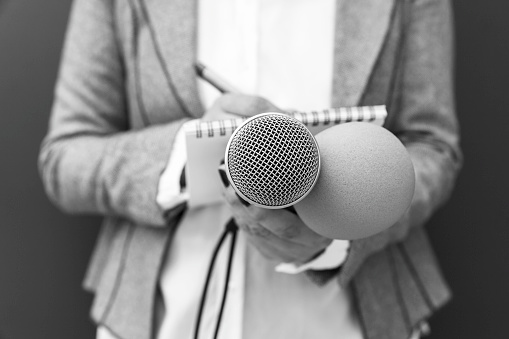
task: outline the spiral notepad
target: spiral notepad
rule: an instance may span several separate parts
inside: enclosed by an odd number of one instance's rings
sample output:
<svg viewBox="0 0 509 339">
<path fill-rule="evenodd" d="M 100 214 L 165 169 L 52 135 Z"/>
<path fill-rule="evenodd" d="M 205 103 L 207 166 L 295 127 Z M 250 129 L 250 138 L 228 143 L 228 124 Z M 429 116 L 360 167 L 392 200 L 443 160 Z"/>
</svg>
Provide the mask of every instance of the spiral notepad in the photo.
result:
<svg viewBox="0 0 509 339">
<path fill-rule="evenodd" d="M 186 138 L 187 161 L 186 172 L 187 189 L 190 197 L 189 206 L 194 207 L 221 202 L 221 186 L 217 170 L 220 163 L 223 158 L 228 141 L 233 132 L 245 119 L 240 118 L 205 122 L 198 120 L 193 120 L 186 123 L 184 127 Z M 349 107 L 308 112 L 293 112 L 288 114 L 302 122 L 314 135 L 327 128 L 338 124 L 356 121 L 370 122 L 382 126 L 387 115 L 386 106 L 366 106 L 364 107 Z"/>
</svg>

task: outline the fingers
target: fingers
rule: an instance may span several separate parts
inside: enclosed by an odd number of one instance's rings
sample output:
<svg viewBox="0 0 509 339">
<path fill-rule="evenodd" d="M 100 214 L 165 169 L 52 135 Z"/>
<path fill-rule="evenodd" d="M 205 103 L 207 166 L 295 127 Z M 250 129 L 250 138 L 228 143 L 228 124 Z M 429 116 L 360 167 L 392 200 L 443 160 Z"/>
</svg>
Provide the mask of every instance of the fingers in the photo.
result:
<svg viewBox="0 0 509 339">
<path fill-rule="evenodd" d="M 285 210 L 270 210 L 250 205 L 246 206 L 242 204 L 241 200 L 237 195 L 233 188 L 230 186 L 225 188 L 224 193 L 225 199 L 230 206 L 232 214 L 240 230 L 247 234 L 247 238 L 259 251 L 263 255 L 269 259 L 281 262 L 305 262 L 314 256 L 325 248 L 330 244 L 331 240 L 319 235 L 307 227 L 297 215 Z"/>
<path fill-rule="evenodd" d="M 279 238 L 287 240 L 308 247 L 324 247 L 328 245 L 331 240 L 323 237 L 312 230 L 295 214 L 285 210 L 268 210 L 252 206 L 246 210 L 251 218 L 262 225 Z"/>
<path fill-rule="evenodd" d="M 271 112 L 284 113 L 284 111 L 277 107 L 269 101 L 260 97 L 242 94 L 227 93 L 218 98 L 202 117 L 202 120 L 206 121 L 235 118 L 241 116 L 245 116 L 250 117 L 262 113 Z"/>
<path fill-rule="evenodd" d="M 253 116 L 262 113 L 271 112 L 275 112 L 284 113 L 284 111 L 280 109 L 273 104 L 269 101 L 265 99 L 260 97 L 242 94 L 237 94 L 229 93 L 224 95 L 218 99 L 217 103 L 221 109 L 228 113 L 232 114 L 236 114 L 246 116 Z"/>
<path fill-rule="evenodd" d="M 249 207 L 244 206 L 232 187 L 227 187 L 224 192 L 226 201 L 230 204 L 233 216 L 241 229 L 247 229 L 248 233 L 257 236 L 264 237 L 268 237 L 269 233 L 275 237 L 307 247 L 325 247 L 329 244 L 331 240 L 319 235 L 305 225 L 301 219 L 295 214 L 285 210 L 270 210 L 250 205 Z"/>
<path fill-rule="evenodd" d="M 278 263 L 284 262 L 286 263 L 303 261 L 313 256 L 313 252 L 310 248 L 306 248 L 298 244 L 295 244 L 281 239 L 270 233 L 266 236 L 259 236 L 254 227 L 250 227 L 249 229 L 244 231 L 247 235 L 247 240 L 266 258 L 277 262 Z"/>
<path fill-rule="evenodd" d="M 240 116 L 239 115 L 228 113 L 221 109 L 221 107 L 217 105 L 213 105 L 202 117 L 201 119 L 204 121 L 208 121 L 221 120 L 238 118 Z"/>
</svg>

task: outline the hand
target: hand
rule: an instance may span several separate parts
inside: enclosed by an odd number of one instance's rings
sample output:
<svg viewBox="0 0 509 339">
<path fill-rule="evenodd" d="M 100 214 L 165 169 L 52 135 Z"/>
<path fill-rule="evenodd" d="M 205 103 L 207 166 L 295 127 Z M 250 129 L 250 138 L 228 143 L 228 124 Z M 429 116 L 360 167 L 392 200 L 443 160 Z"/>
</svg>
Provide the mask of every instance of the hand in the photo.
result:
<svg viewBox="0 0 509 339">
<path fill-rule="evenodd" d="M 313 259 L 325 249 L 332 241 L 316 233 L 306 226 L 302 220 L 295 214 L 289 211 L 283 209 L 275 210 L 260 208 L 252 205 L 245 206 L 241 201 L 232 187 L 228 186 L 224 191 L 224 195 L 226 200 L 230 206 L 233 216 L 240 230 L 246 233 L 248 239 L 260 253 L 270 260 L 276 261 L 278 263 L 290 263 L 303 264 Z"/>
<path fill-rule="evenodd" d="M 201 120 L 209 121 L 213 120 L 237 118 L 243 116 L 250 117 L 261 113 L 270 112 L 274 112 L 285 113 L 283 111 L 267 100 L 260 97 L 241 94 L 227 93 L 217 99 L 209 110 L 207 110 Z"/>
</svg>

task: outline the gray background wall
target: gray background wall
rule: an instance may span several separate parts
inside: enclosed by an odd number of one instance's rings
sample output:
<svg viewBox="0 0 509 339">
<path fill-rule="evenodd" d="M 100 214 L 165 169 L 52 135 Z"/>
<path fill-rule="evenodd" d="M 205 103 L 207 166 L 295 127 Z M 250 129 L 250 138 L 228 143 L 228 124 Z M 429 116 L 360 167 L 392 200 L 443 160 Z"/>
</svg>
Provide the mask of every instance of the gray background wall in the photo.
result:
<svg viewBox="0 0 509 339">
<path fill-rule="evenodd" d="M 40 142 L 45 133 L 52 100 L 52 95 L 70 3 L 68 0 L 20 0 L 0 1 L 0 213 L 0 330 L 7 339 L 27 339 L 94 338 L 94 329 L 88 319 L 88 313 L 91 297 L 81 289 L 81 281 L 98 228 L 98 219 L 66 216 L 57 211 L 45 197 L 37 172 L 37 156 Z"/>
<path fill-rule="evenodd" d="M 39 144 L 46 130 L 59 57 L 70 4 L 70 0 L 0 0 L 0 268 L 0 338 L 16 339 L 93 338 L 95 330 L 88 318 L 91 297 L 81 290 L 80 284 L 98 228 L 99 219 L 90 217 L 72 217 L 63 215 L 50 204 L 43 193 L 36 166 Z M 455 0 L 457 35 L 457 101 L 463 132 L 463 146 L 466 157 L 466 163 L 451 203 L 432 220 L 429 229 L 445 273 L 455 293 L 454 301 L 431 320 L 432 338 L 500 338 L 506 336 L 509 276 L 509 207 L 507 193 L 509 186 L 507 147 L 509 143 L 509 35 L 509 3 L 504 1 L 481 2 L 470 0 Z"/>
</svg>

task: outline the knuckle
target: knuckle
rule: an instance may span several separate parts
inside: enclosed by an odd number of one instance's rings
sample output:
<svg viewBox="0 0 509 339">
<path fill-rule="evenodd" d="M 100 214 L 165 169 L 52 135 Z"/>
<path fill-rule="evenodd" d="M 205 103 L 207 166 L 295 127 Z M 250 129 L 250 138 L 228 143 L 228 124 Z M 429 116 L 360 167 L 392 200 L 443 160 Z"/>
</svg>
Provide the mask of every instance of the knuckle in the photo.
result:
<svg viewBox="0 0 509 339">
<path fill-rule="evenodd" d="M 248 227 L 250 235 L 251 234 L 254 236 L 263 238 L 267 238 L 270 234 L 270 231 L 263 227 L 258 224 L 253 224 L 255 225 L 249 225 Z"/>
<path fill-rule="evenodd" d="M 242 106 L 245 100 L 244 98 L 245 94 L 231 93 L 225 93 L 220 97 L 220 101 L 218 103 L 223 110 L 228 111 L 232 111 L 238 113 L 242 113 L 240 112 L 236 112 L 242 109 Z"/>
<path fill-rule="evenodd" d="M 218 98 L 214 104 L 216 106 L 223 111 L 229 112 L 233 110 L 234 110 L 235 96 L 236 95 L 229 93 L 227 93 Z"/>
<path fill-rule="evenodd" d="M 213 108 L 217 110 L 223 110 L 223 108 L 228 106 L 232 100 L 232 98 L 230 94 L 226 94 L 222 95 L 213 102 L 212 107 Z"/>
<path fill-rule="evenodd" d="M 226 200 L 231 206 L 235 206 L 240 205 L 240 203 L 239 198 L 238 198 L 236 193 L 232 187 L 231 186 L 227 188 L 226 187 L 224 196 Z"/>
<path fill-rule="evenodd" d="M 255 97 L 254 99 L 253 108 L 256 113 L 257 114 L 275 111 L 274 107 L 270 102 L 263 98 L 259 97 Z"/>
<path fill-rule="evenodd" d="M 241 218 L 235 217 L 235 221 L 239 229 L 249 232 L 249 225 Z"/>
<path fill-rule="evenodd" d="M 265 102 L 262 98 L 258 97 L 253 97 L 251 104 L 251 109 L 255 114 L 264 113 L 267 106 Z"/>
<path fill-rule="evenodd" d="M 231 101 L 235 99 L 235 94 L 231 93 L 225 93 L 218 98 L 215 103 L 219 106 L 228 105 Z"/>
<path fill-rule="evenodd" d="M 261 208 L 260 208 L 253 206 L 249 206 L 248 208 L 251 217 L 254 221 L 259 223 L 265 221 L 267 217 L 267 211 Z"/>
<path fill-rule="evenodd" d="M 278 235 L 283 238 L 288 239 L 292 239 L 297 238 L 300 234 L 299 228 L 294 225 L 288 225 L 279 229 Z"/>
</svg>

